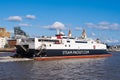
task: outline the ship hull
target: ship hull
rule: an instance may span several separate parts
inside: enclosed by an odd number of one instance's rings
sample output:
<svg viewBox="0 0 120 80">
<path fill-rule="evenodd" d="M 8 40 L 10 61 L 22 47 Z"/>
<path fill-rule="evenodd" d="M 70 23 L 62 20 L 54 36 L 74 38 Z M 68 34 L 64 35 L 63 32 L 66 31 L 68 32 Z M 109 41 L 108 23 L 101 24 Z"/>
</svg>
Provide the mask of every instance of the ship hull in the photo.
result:
<svg viewBox="0 0 120 80">
<path fill-rule="evenodd" d="M 98 54 L 100 55 L 96 54 L 98 55 L 85 55 L 71 56 L 61 56 L 47 57 L 34 57 L 34 60 L 40 60 L 38 61 L 46 60 L 50 60 L 63 59 L 74 59 L 81 58 L 79 59 L 90 58 L 100 58 L 109 57 L 113 55 L 111 54 Z"/>
<path fill-rule="evenodd" d="M 66 49 L 45 49 L 47 50 L 43 50 L 39 55 L 45 57 L 59 56 L 73 56 L 86 55 L 92 55 L 105 54 L 109 54 L 105 51 L 107 50 L 102 49 L 104 50 L 100 49 L 102 50 L 94 50 L 90 49 L 92 50 L 86 49 L 79 50 L 77 49 L 70 49 L 72 50 Z M 39 50 L 29 49 L 31 50 L 29 50 L 31 54 L 34 53 L 39 53 Z"/>
<path fill-rule="evenodd" d="M 22 49 L 19 45 L 15 47 L 17 48 L 16 52 L 16 57 L 29 57 L 27 58 L 34 57 L 54 57 L 59 56 L 57 57 L 64 56 L 77 56 L 92 55 L 97 55 L 110 54 L 108 53 L 107 52 L 105 49 L 41 49 L 43 50 L 29 49 L 27 48 L 26 50 Z M 26 45 L 23 46 L 26 47 Z"/>
</svg>

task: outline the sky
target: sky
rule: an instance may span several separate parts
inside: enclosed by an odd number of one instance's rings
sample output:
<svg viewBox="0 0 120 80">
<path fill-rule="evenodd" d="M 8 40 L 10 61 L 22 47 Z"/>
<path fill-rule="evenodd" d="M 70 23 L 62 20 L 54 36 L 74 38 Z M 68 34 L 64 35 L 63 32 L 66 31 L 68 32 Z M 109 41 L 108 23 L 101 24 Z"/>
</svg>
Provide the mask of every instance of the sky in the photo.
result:
<svg viewBox="0 0 120 80">
<path fill-rule="evenodd" d="M 68 34 L 68 30 L 71 29 L 72 33 L 72 35 L 78 37 L 80 36 L 83 29 L 85 29 L 89 38 L 93 38 L 94 39 L 98 38 L 104 42 L 110 44 L 119 44 L 120 42 L 120 4 L 119 6 L 120 0 L 0 0 L 0 27 L 4 27 L 5 28 L 13 34 L 14 28 L 16 26 L 20 26 L 22 30 L 23 30 L 28 34 L 31 36 L 43 36 L 41 35 L 48 36 L 54 36 L 56 33 L 56 29 L 61 29 L 66 35 Z"/>
</svg>

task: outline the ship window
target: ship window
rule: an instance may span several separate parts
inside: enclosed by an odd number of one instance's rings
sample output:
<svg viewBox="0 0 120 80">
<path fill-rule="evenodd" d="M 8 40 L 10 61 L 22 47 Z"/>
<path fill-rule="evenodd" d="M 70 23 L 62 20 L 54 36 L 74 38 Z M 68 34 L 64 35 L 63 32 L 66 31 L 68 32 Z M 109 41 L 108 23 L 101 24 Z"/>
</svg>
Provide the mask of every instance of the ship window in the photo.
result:
<svg viewBox="0 0 120 80">
<path fill-rule="evenodd" d="M 71 37 L 68 39 L 76 39 L 72 37 Z"/>
<path fill-rule="evenodd" d="M 70 43 L 70 41 L 67 41 L 67 43 Z"/>
<path fill-rule="evenodd" d="M 67 39 L 69 37 L 63 37 L 63 39 Z"/>
<path fill-rule="evenodd" d="M 51 43 L 49 46 L 51 47 Z"/>
<path fill-rule="evenodd" d="M 39 39 L 37 40 L 40 42 L 43 40 Z"/>
<path fill-rule="evenodd" d="M 43 41 L 46 42 L 59 42 L 59 40 L 55 40 L 43 39 L 38 39 L 39 42 Z"/>
<path fill-rule="evenodd" d="M 46 47 L 46 44 L 44 44 L 44 47 Z"/>
<path fill-rule="evenodd" d="M 67 45 L 64 46 L 67 47 Z"/>
<path fill-rule="evenodd" d="M 75 43 L 88 43 L 85 41 L 75 41 Z"/>
<path fill-rule="evenodd" d="M 69 46 L 70 48 L 70 45 Z"/>
</svg>

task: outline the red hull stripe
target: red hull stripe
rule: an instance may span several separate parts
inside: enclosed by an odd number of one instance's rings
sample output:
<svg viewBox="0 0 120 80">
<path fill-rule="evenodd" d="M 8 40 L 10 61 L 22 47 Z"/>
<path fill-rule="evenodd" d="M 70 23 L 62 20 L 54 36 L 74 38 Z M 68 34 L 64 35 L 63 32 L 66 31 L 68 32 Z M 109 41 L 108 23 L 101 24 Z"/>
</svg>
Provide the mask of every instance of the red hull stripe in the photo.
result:
<svg viewBox="0 0 120 80">
<path fill-rule="evenodd" d="M 113 55 L 111 54 L 103 54 L 99 55 L 90 55 L 78 56 L 62 56 L 50 57 L 35 57 L 34 60 L 40 60 L 38 61 L 47 60 L 52 60 L 61 59 L 65 59 L 78 58 L 98 58 L 109 57 Z"/>
</svg>

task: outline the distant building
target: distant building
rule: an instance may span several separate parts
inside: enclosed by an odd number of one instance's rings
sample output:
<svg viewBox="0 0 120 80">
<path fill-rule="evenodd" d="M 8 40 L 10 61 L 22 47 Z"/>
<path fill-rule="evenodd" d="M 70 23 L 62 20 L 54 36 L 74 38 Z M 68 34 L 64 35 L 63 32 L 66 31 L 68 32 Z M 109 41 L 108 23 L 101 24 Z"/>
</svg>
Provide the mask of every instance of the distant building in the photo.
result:
<svg viewBox="0 0 120 80">
<path fill-rule="evenodd" d="M 17 42 L 17 40 L 15 39 L 10 39 L 9 41 L 8 39 L 8 44 L 9 48 L 14 48 Z"/>
<path fill-rule="evenodd" d="M 20 42 L 22 38 L 23 39 L 25 39 L 29 36 L 24 32 L 26 31 L 24 31 L 19 27 L 14 27 L 14 38 L 9 40 L 8 39 L 8 44 L 10 48 L 14 48 L 16 44 Z"/>
<path fill-rule="evenodd" d="M 4 48 L 7 42 L 6 38 L 0 37 L 0 48 Z"/>
<path fill-rule="evenodd" d="M 19 27 L 14 27 L 14 31 L 15 39 L 19 39 L 28 37 L 28 35 Z"/>
<path fill-rule="evenodd" d="M 6 37 L 10 38 L 10 32 L 7 32 L 5 28 L 0 28 L 0 37 Z"/>
<path fill-rule="evenodd" d="M 0 48 L 5 48 L 5 44 L 6 45 L 9 43 L 7 41 L 10 37 L 10 32 L 7 32 L 5 28 L 0 28 Z"/>
</svg>

